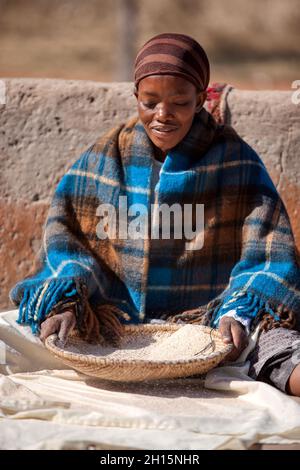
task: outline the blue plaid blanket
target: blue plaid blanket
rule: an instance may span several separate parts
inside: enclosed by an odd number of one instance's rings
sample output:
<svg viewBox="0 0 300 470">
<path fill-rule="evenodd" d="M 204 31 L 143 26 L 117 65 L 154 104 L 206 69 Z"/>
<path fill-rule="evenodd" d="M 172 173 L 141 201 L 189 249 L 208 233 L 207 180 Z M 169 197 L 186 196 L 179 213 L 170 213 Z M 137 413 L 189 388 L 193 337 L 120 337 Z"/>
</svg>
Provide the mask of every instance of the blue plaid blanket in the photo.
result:
<svg viewBox="0 0 300 470">
<path fill-rule="evenodd" d="M 54 194 L 44 230 L 42 246 L 33 271 L 11 290 L 10 298 L 19 308 L 19 322 L 29 324 L 34 332 L 38 332 L 40 323 L 47 317 L 71 306 L 75 306 L 79 330 L 86 336 L 101 323 L 107 305 L 111 306 L 111 323 L 113 328 L 113 316 L 123 323 L 145 322 L 151 317 L 166 317 L 174 320 L 195 321 L 216 326 L 223 314 L 233 309 L 240 315 L 262 323 L 265 328 L 280 326 L 294 328 L 300 315 L 300 275 L 293 235 L 286 210 L 260 158 L 229 126 L 218 124 L 206 110 L 202 109 L 196 116 L 189 132 L 180 144 L 169 152 L 162 166 L 159 181 L 154 190 L 158 205 L 204 205 L 204 246 L 188 250 L 186 238 L 151 239 L 150 228 L 151 177 L 154 157 L 154 148 L 138 118 L 133 118 L 109 132 L 79 158 L 61 180 Z M 128 208 L 139 208 L 141 238 L 124 237 L 134 222 L 133 214 L 126 219 L 105 218 L 103 214 L 113 208 L 120 214 L 125 200 Z M 103 237 L 104 220 L 108 221 L 118 229 Z M 184 312 L 192 309 L 198 309 L 190 316 Z M 122 237 L 119 229 L 123 225 Z"/>
</svg>

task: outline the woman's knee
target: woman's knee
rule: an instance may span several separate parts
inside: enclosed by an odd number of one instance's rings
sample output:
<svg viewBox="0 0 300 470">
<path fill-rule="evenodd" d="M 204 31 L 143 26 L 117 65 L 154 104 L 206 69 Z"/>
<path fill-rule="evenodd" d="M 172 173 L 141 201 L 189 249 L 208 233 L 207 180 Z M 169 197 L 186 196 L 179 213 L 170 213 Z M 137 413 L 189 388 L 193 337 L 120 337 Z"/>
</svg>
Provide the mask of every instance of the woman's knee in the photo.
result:
<svg viewBox="0 0 300 470">
<path fill-rule="evenodd" d="M 298 364 L 293 370 L 288 380 L 286 390 L 289 395 L 300 397 L 300 364 Z"/>
</svg>

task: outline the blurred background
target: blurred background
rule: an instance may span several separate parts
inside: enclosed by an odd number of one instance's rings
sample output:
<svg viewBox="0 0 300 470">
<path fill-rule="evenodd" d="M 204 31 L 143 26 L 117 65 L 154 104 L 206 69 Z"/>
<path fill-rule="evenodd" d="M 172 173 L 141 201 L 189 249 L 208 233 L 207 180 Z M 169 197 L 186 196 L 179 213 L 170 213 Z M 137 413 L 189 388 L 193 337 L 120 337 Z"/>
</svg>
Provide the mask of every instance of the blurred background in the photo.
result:
<svg viewBox="0 0 300 470">
<path fill-rule="evenodd" d="M 300 0 L 111 0 L 0 0 L 0 77 L 26 77 L 74 79 L 105 81 L 131 81 L 133 61 L 138 48 L 154 34 L 171 31 L 190 34 L 198 40 L 208 53 L 212 67 L 211 81 L 224 81 L 243 89 L 291 89 L 291 82 L 300 78 L 300 53 L 299 42 L 300 20 Z"/>
</svg>

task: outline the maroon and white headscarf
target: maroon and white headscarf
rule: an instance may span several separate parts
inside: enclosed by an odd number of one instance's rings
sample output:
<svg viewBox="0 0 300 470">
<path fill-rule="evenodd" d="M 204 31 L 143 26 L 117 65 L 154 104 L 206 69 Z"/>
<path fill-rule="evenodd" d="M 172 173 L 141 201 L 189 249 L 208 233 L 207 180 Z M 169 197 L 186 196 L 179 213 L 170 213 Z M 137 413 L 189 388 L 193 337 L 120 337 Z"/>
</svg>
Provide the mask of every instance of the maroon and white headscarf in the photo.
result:
<svg viewBox="0 0 300 470">
<path fill-rule="evenodd" d="M 198 42 L 189 36 L 183 34 L 171 33 L 164 33 L 158 35 L 147 41 L 137 54 L 134 67 L 134 78 L 135 86 L 138 87 L 139 82 L 144 78 L 153 75 L 164 75 L 169 74 L 181 77 L 193 83 L 199 90 L 203 91 L 207 89 L 209 83 L 210 73 L 209 61 L 205 52 Z"/>
</svg>

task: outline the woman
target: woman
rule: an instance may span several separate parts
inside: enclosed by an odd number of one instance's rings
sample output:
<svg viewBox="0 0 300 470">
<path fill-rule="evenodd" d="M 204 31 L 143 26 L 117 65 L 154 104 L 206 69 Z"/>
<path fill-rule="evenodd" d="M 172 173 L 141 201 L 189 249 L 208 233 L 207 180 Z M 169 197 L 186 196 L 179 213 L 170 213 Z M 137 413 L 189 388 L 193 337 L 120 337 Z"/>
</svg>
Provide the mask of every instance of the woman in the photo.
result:
<svg viewBox="0 0 300 470">
<path fill-rule="evenodd" d="M 259 323 L 261 332 L 257 346 L 250 356 L 250 376 L 267 382 L 292 395 L 300 395 L 299 319 L 300 315 L 300 277 L 293 237 L 285 208 L 260 158 L 229 126 L 220 126 L 203 107 L 209 80 L 209 62 L 203 49 L 193 38 L 179 34 L 161 34 L 149 40 L 138 53 L 135 64 L 135 91 L 139 115 L 105 135 L 74 164 L 58 185 L 51 205 L 38 264 L 34 275 L 17 284 L 11 293 L 11 298 L 19 307 L 19 323 L 30 323 L 34 332 L 39 332 L 42 339 L 56 331 L 63 341 L 75 326 L 83 337 L 90 340 L 102 334 L 120 335 L 122 324 L 145 322 L 154 317 L 177 321 L 197 322 L 219 328 L 226 342 L 233 342 L 234 348 L 228 360 L 235 360 L 247 344 L 249 334 Z M 176 216 L 191 207 L 190 225 L 197 225 L 197 209 L 204 206 L 204 224 L 188 237 L 185 230 L 178 237 Z M 160 236 L 165 227 L 159 211 L 163 206 L 174 209 L 177 215 L 169 219 L 169 236 Z M 181 219 L 179 229 L 185 222 Z"/>
</svg>

